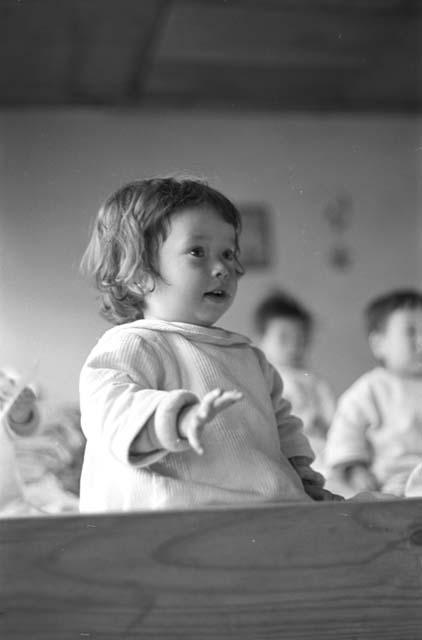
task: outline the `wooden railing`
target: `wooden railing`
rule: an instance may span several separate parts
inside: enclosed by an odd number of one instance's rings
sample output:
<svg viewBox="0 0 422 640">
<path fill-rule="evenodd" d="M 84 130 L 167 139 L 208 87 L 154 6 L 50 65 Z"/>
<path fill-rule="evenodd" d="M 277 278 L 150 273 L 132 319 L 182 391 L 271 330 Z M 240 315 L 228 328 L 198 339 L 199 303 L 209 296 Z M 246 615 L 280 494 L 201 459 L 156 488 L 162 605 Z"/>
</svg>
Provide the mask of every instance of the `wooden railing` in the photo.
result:
<svg viewBox="0 0 422 640">
<path fill-rule="evenodd" d="M 0 637 L 4 640 L 158 639 L 327 640 L 422 640 L 422 498 L 381 502 L 355 502 L 153 513 L 12 519 L 0 521 Z"/>
</svg>

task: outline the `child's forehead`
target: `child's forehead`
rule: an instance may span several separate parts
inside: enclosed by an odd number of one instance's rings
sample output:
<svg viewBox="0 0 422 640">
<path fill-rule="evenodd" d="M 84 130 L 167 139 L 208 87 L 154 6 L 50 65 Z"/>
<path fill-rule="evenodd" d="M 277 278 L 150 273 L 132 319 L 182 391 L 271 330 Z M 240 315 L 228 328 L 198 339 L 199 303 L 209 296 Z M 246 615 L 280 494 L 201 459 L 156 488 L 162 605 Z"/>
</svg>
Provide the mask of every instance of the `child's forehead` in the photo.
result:
<svg viewBox="0 0 422 640">
<path fill-rule="evenodd" d="M 418 324 L 422 323 L 422 305 L 415 307 L 403 307 L 396 309 L 390 313 L 386 320 L 386 327 L 397 326 L 404 326 L 410 324 Z"/>
<path fill-rule="evenodd" d="M 223 217 L 222 213 L 214 208 L 205 205 L 200 207 L 191 207 L 179 210 L 173 213 L 169 221 L 170 235 L 188 236 L 193 238 L 210 237 L 220 235 L 235 237 L 235 229 L 233 225 Z"/>
<path fill-rule="evenodd" d="M 296 332 L 306 332 L 302 321 L 298 317 L 278 314 L 274 315 L 268 319 L 267 327 L 271 326 L 273 329 L 284 330 L 293 330 Z"/>
</svg>

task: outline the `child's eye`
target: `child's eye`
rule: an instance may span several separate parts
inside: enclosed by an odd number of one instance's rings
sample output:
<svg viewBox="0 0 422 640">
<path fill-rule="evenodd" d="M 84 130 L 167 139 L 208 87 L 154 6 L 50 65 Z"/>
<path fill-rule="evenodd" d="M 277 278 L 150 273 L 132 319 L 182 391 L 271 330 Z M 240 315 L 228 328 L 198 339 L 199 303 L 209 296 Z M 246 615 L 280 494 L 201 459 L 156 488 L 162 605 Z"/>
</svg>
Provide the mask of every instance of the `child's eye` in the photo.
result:
<svg viewBox="0 0 422 640">
<path fill-rule="evenodd" d="M 236 255 L 234 250 L 230 249 L 224 251 L 223 256 L 226 260 L 232 261 L 235 259 Z"/>
<path fill-rule="evenodd" d="M 204 249 L 201 247 L 194 247 L 189 250 L 189 254 L 195 257 L 203 257 L 205 254 Z"/>
</svg>

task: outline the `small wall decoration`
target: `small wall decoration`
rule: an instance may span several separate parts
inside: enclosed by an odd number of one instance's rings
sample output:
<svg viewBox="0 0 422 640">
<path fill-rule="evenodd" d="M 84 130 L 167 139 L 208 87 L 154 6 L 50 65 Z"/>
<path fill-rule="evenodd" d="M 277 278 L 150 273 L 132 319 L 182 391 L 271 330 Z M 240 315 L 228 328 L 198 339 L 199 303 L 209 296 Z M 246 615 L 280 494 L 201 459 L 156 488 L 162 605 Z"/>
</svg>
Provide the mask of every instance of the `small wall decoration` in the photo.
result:
<svg viewBox="0 0 422 640">
<path fill-rule="evenodd" d="M 269 208 L 262 204 L 246 203 L 236 203 L 242 217 L 242 232 L 240 238 L 240 247 L 241 251 L 240 256 L 241 263 L 247 268 L 262 268 L 270 266 L 272 262 L 272 251 L 270 215 Z"/>
<path fill-rule="evenodd" d="M 351 225 L 353 213 L 353 201 L 351 197 L 348 193 L 343 192 L 339 194 L 331 201 L 326 206 L 323 211 L 323 216 L 327 222 L 332 236 L 331 246 L 328 252 L 328 262 L 331 267 L 338 271 L 346 271 L 352 267 L 353 263 L 353 258 L 352 251 L 346 240 L 347 232 Z"/>
</svg>

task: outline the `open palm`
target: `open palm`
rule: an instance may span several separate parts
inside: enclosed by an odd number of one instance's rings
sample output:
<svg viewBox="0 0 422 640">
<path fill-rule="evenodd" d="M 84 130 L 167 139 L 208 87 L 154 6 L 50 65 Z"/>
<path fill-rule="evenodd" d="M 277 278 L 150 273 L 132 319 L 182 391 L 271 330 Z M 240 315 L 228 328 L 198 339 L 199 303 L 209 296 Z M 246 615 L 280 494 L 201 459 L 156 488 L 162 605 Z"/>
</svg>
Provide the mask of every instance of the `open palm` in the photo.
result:
<svg viewBox="0 0 422 640">
<path fill-rule="evenodd" d="M 178 426 L 180 437 L 188 441 L 191 447 L 201 456 L 204 451 L 201 442 L 202 433 L 206 425 L 214 419 L 219 413 L 240 400 L 244 396 L 238 391 L 234 390 L 226 391 L 216 388 L 206 394 L 200 402 L 192 406 L 187 407 L 180 416 Z"/>
</svg>

